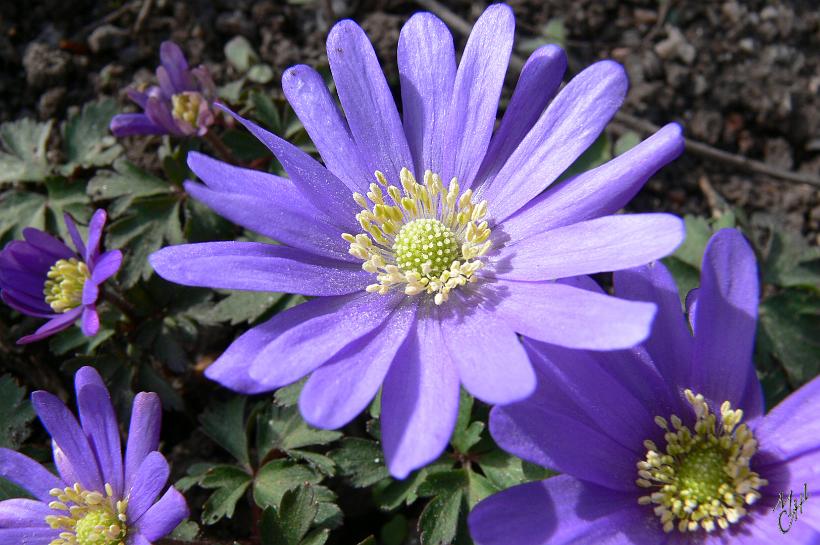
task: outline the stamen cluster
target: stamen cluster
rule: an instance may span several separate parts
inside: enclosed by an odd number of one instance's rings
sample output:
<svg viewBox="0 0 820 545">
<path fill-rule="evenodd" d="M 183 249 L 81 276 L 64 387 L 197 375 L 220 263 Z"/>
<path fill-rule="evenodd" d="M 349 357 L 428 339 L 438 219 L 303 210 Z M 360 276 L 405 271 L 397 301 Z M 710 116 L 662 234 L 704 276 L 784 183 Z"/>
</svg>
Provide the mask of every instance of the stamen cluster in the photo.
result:
<svg viewBox="0 0 820 545">
<path fill-rule="evenodd" d="M 636 482 L 641 488 L 655 488 L 653 492 L 638 499 L 641 505 L 655 504 L 654 512 L 660 518 L 665 532 L 671 532 L 676 526 L 679 532 L 693 532 L 701 529 L 711 532 L 718 527 L 725 529 L 737 522 L 746 514 L 746 506 L 753 504 L 761 497 L 759 489 L 768 483 L 749 468 L 750 461 L 757 451 L 758 443 L 746 424 L 738 425 L 743 416 L 743 410 L 732 410 L 729 401 L 724 402 L 720 408 L 721 424 L 717 427 L 717 416 L 711 413 L 703 396 L 687 389 L 684 393 L 696 416 L 693 434 L 676 415 L 670 417 L 671 424 L 658 415 L 654 422 L 665 431 L 666 450 L 662 452 L 652 440 L 643 442 L 647 450 L 645 459 L 637 463 L 639 477 Z"/>
<path fill-rule="evenodd" d="M 193 127 L 197 129 L 200 110 L 201 106 L 205 99 L 200 93 L 192 91 L 185 91 L 172 96 L 172 114 L 174 118 L 188 123 Z"/>
<path fill-rule="evenodd" d="M 58 260 L 50 269 L 47 274 L 47 279 L 44 285 L 45 302 L 57 313 L 62 313 L 81 305 L 83 288 L 86 281 L 90 276 L 90 272 L 86 264 L 76 258 Z"/>
<path fill-rule="evenodd" d="M 404 293 L 411 296 L 423 293 L 434 294 L 434 302 L 439 305 L 446 301 L 453 289 L 478 280 L 475 274 L 484 264 L 478 258 L 485 255 L 491 246 L 489 225 L 484 219 L 487 213 L 487 202 L 473 203 L 471 188 L 461 194 L 457 179 L 453 177 L 446 189 L 440 176 L 429 171 L 425 172 L 423 184 L 419 184 L 407 167 L 400 171 L 401 188 L 389 184 L 382 172 L 375 173 L 378 183 L 371 183 L 367 197 L 355 192 L 352 197 L 364 209 L 355 216 L 366 234 L 352 235 L 344 232 L 343 237 L 350 245 L 349 253 L 364 261 L 363 269 L 377 275 L 377 282 L 367 287 L 367 292 L 385 294 L 393 287 L 403 285 Z"/>
<path fill-rule="evenodd" d="M 66 515 L 50 515 L 46 517 L 46 522 L 51 528 L 63 530 L 57 539 L 52 540 L 49 545 L 125 545 L 127 530 L 126 520 L 127 500 L 116 500 L 113 496 L 113 490 L 110 484 L 106 483 L 105 488 L 106 496 L 99 492 L 86 490 L 79 484 L 64 489 L 54 488 L 49 493 L 58 499 L 48 504 L 51 509 L 68 512 Z"/>
</svg>

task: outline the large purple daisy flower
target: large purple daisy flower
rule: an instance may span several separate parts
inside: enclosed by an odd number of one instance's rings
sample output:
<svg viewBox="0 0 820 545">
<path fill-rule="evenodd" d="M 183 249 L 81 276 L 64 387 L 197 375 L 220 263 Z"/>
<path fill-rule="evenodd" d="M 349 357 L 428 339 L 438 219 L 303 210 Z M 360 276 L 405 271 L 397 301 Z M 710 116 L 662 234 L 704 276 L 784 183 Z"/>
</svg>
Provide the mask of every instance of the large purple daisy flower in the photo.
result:
<svg viewBox="0 0 820 545">
<path fill-rule="evenodd" d="M 11 450 L 0 448 L 0 475 L 26 490 L 35 499 L 13 499 L 0 502 L 0 545 L 147 545 L 171 532 L 189 513 L 184 497 L 172 486 L 160 497 L 169 476 L 169 466 L 158 449 L 162 407 L 155 393 L 138 393 L 134 400 L 127 445 L 123 459 L 118 425 L 108 391 L 98 373 L 92 367 L 82 367 L 75 376 L 75 385 L 80 419 L 79 423 L 64 404 L 52 394 L 42 391 L 32 393 L 32 403 L 43 424 L 53 439 L 54 462 L 59 473 L 59 478 L 30 458 Z"/>
<path fill-rule="evenodd" d="M 526 339 L 525 344 L 539 378 L 537 391 L 527 400 L 491 410 L 490 426 L 493 437 L 504 449 L 525 459 L 565 473 L 557 477 L 508 489 L 481 502 L 469 516 L 471 533 L 479 545 L 523 545 L 597 543 L 648 545 L 675 544 L 721 544 L 820 543 L 820 511 L 808 503 L 791 519 L 800 497 L 815 497 L 820 488 L 820 378 L 813 380 L 764 416 L 762 394 L 752 361 L 758 299 L 758 282 L 754 253 L 736 230 L 721 230 L 712 238 L 705 253 L 700 288 L 689 295 L 689 325 L 681 310 L 675 283 L 661 263 L 615 273 L 615 293 L 624 298 L 654 301 L 660 309 L 651 337 L 636 350 L 612 352 L 571 351 L 559 346 Z"/>
<path fill-rule="evenodd" d="M 486 403 L 508 403 L 530 394 L 536 378 L 516 333 L 574 348 L 613 349 L 630 347 L 647 337 L 655 310 L 651 303 L 625 301 L 555 281 L 565 277 L 636 266 L 670 253 L 684 237 L 681 220 L 667 214 L 615 215 L 655 171 L 681 153 L 683 145 L 679 127 L 671 124 L 632 150 L 610 162 L 543 191 L 597 138 L 624 98 L 628 82 L 620 64 L 597 62 L 558 91 L 567 61 L 561 48 L 541 47 L 527 62 L 500 126 L 493 135 L 496 112 L 513 40 L 513 14 L 506 5 L 493 5 L 477 21 L 457 69 L 451 32 L 428 12 L 412 16 L 401 31 L 398 53 L 404 119 L 399 114 L 370 42 L 359 26 L 348 19 L 335 25 L 328 38 L 328 58 L 345 116 L 340 113 L 321 76 L 308 66 L 293 66 L 283 76 L 284 92 L 319 150 L 325 166 L 285 141 L 242 118 L 236 118 L 273 151 L 291 179 L 233 167 L 196 153 L 189 154 L 189 166 L 207 184 L 186 183 L 187 191 L 225 217 L 282 243 L 220 242 L 167 247 L 149 258 L 159 276 L 185 285 L 296 293 L 316 297 L 241 335 L 206 372 L 208 377 L 242 393 L 267 392 L 309 375 L 299 402 L 307 422 L 322 428 L 342 427 L 364 409 L 382 386 L 381 432 L 388 468 L 399 479 L 436 458 L 444 450 L 456 420 L 460 384 Z"/>
<path fill-rule="evenodd" d="M 25 241 L 11 241 L 0 253 L 0 296 L 6 304 L 24 314 L 49 319 L 37 331 L 18 340 L 18 344 L 25 344 L 45 338 L 69 327 L 80 317 L 83 334 L 90 337 L 96 335 L 100 325 L 96 307 L 100 294 L 100 285 L 119 270 L 122 260 L 121 250 L 113 250 L 101 253 L 100 247 L 106 216 L 105 210 L 98 209 L 90 221 L 87 240 L 83 240 L 73 220 L 68 214 L 64 215 L 65 224 L 73 242 L 75 250 L 45 232 L 32 228 L 26 228 L 23 232 Z"/>
<path fill-rule="evenodd" d="M 164 41 L 160 47 L 161 65 L 155 70 L 159 86 L 153 86 L 145 91 L 129 90 L 127 96 L 143 109 L 144 113 L 117 114 L 111 121 L 110 129 L 116 137 L 147 134 L 169 134 L 177 136 L 204 135 L 215 120 L 212 103 L 216 96 L 216 89 L 206 66 L 189 69 L 186 58 L 178 45 L 170 41 Z"/>
</svg>

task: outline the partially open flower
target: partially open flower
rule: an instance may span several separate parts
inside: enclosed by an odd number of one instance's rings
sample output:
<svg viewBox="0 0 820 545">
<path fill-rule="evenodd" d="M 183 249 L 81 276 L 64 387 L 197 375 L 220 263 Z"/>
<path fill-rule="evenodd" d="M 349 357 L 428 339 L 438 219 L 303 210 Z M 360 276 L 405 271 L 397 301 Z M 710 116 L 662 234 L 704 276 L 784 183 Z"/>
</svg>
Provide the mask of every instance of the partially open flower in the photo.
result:
<svg viewBox="0 0 820 545">
<path fill-rule="evenodd" d="M 163 493 L 170 473 L 167 461 L 158 451 L 161 420 L 161 406 L 157 394 L 141 392 L 135 396 L 125 452 L 123 457 L 118 425 L 109 394 L 99 374 L 91 367 L 82 367 L 74 379 L 80 422 L 57 397 L 43 390 L 32 393 L 32 403 L 44 426 L 52 437 L 54 462 L 59 478 L 25 455 L 0 447 L 0 476 L 20 486 L 35 499 L 11 499 L 0 502 L 0 543 L 31 545 L 146 545 L 167 535 L 189 514 L 184 497 L 172 486 Z"/>
<path fill-rule="evenodd" d="M 204 135 L 215 119 L 212 103 L 216 96 L 215 86 L 205 65 L 190 70 L 185 57 L 179 46 L 167 40 L 161 44 L 160 51 L 161 64 L 157 69 L 156 75 L 159 85 L 151 87 L 144 91 L 130 90 L 128 96 L 143 109 L 144 113 L 119 114 L 112 119 L 110 127 L 115 136 L 120 137 L 141 134 L 169 134 L 177 136 Z"/>
<path fill-rule="evenodd" d="M 12 241 L 0 253 L 0 296 L 7 305 L 25 314 L 49 319 L 33 334 L 25 336 L 18 340 L 18 344 L 25 344 L 42 339 L 70 327 L 80 317 L 85 336 L 95 336 L 99 329 L 99 318 L 95 307 L 101 294 L 99 286 L 118 271 L 122 261 L 122 255 L 119 249 L 101 253 L 100 246 L 103 229 L 106 219 L 105 210 L 96 211 L 90 222 L 87 240 L 83 240 L 72 218 L 66 214 L 64 219 L 74 245 L 75 251 L 52 236 L 38 229 L 28 228 L 23 231 L 25 241 Z"/>
</svg>

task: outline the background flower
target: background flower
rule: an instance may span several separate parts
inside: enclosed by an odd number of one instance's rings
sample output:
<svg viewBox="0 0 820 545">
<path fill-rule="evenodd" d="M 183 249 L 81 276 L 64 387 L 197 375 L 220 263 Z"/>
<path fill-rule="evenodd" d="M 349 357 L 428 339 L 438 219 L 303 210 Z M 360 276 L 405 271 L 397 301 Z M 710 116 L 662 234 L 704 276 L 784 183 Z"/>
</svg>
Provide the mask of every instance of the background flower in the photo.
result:
<svg viewBox="0 0 820 545">
<path fill-rule="evenodd" d="M 813 543 L 820 538 L 820 512 L 806 508 L 785 537 L 778 527 L 778 494 L 802 494 L 805 482 L 810 497 L 820 491 L 820 436 L 815 415 L 820 407 L 820 379 L 813 380 L 764 416 L 761 390 L 752 362 L 758 295 L 757 271 L 753 252 L 737 230 L 721 230 L 711 239 L 704 256 L 701 286 L 687 297 L 692 333 L 681 310 L 676 285 L 663 265 L 655 264 L 615 274 L 616 293 L 624 298 L 654 301 L 660 309 L 651 336 L 641 347 L 627 352 L 581 352 L 529 340 L 525 343 L 539 377 L 537 391 L 525 401 L 493 409 L 490 422 L 492 435 L 504 449 L 533 462 L 566 474 L 543 481 L 511 488 L 480 503 L 470 516 L 471 531 L 478 544 L 485 545 L 516 543 L 523 545 L 593 542 L 606 538 L 615 543 L 653 544 L 670 543 L 773 543 L 783 539 L 791 543 Z M 702 395 L 714 413 L 732 416 L 718 408 L 726 401 L 739 410 L 758 444 L 749 468 L 769 484 L 742 489 L 742 494 L 762 495 L 750 505 L 736 504 L 749 512 L 726 510 L 728 531 L 717 524 L 709 535 L 700 527 L 693 532 L 680 533 L 676 517 L 667 533 L 655 512 L 658 504 L 639 504 L 639 498 L 661 489 L 635 484 L 640 477 L 636 465 L 647 456 L 646 439 L 663 446 L 671 434 L 658 425 L 656 417 L 680 416 L 682 423 L 663 424 L 673 431 L 682 425 L 694 430 L 695 415 L 682 393 L 686 388 Z M 713 478 L 705 461 L 693 481 L 703 484 Z M 743 433 L 736 430 L 734 441 Z"/>
<path fill-rule="evenodd" d="M 158 452 L 161 412 L 159 397 L 153 393 L 139 393 L 134 399 L 129 433 L 124 458 L 121 449 L 118 425 L 107 389 L 97 371 L 90 367 L 83 367 L 75 375 L 75 385 L 80 422 L 76 419 L 59 399 L 50 393 L 39 391 L 32 393 L 32 404 L 53 441 L 54 461 L 60 477 L 53 475 L 38 463 L 22 454 L 0 447 L 0 475 L 26 490 L 35 499 L 13 499 L 0 502 L 0 544 L 46 545 L 57 543 L 84 545 L 112 545 L 116 543 L 146 545 L 170 533 L 189 513 L 184 498 L 173 486 L 160 496 L 169 476 L 169 467 L 164 457 Z"/>
<path fill-rule="evenodd" d="M 100 325 L 96 305 L 100 295 L 100 285 L 118 271 L 122 261 L 121 250 L 113 250 L 101 253 L 100 246 L 106 218 L 105 210 L 100 209 L 95 212 L 89 224 L 87 241 L 83 240 L 72 218 L 66 213 L 64 219 L 75 249 L 71 249 L 63 243 L 45 232 L 32 228 L 26 228 L 23 232 L 25 240 L 9 242 L 0 254 L 0 296 L 6 304 L 24 314 L 49 319 L 37 331 L 18 340 L 18 344 L 25 344 L 45 338 L 69 327 L 80 317 L 83 334 L 87 336 L 96 335 Z"/>
<path fill-rule="evenodd" d="M 220 242 L 169 247 L 149 258 L 159 276 L 185 285 L 297 293 L 318 298 L 282 313 L 238 338 L 206 372 L 208 377 L 243 393 L 270 391 L 310 374 L 299 402 L 306 421 L 324 429 L 342 426 L 364 409 L 382 386 L 381 436 L 390 473 L 400 478 L 440 456 L 455 425 L 460 385 L 484 402 L 506 403 L 528 396 L 536 381 L 516 332 L 569 347 L 607 350 L 632 346 L 646 338 L 655 309 L 651 304 L 621 300 L 554 281 L 561 278 L 635 266 L 670 253 L 684 237 L 681 220 L 665 214 L 614 215 L 656 170 L 683 151 L 679 126 L 672 124 L 615 160 L 543 191 L 595 140 L 623 100 L 628 82 L 621 66 L 608 60 L 591 66 L 557 92 L 567 62 L 561 49 L 550 45 L 536 51 L 527 64 L 497 133 L 493 136 L 498 101 L 512 44 L 514 20 L 507 5 L 489 7 L 476 24 L 457 69 L 451 33 L 431 14 L 415 14 L 403 28 L 399 43 L 404 121 L 399 114 L 370 43 L 359 25 L 343 20 L 332 29 L 327 42 L 330 65 L 346 118 L 342 117 L 319 74 L 307 66 L 292 67 L 282 77 L 285 93 L 325 161 L 326 168 L 298 149 L 240 116 L 234 116 L 273 152 L 291 179 L 234 167 L 193 152 L 188 165 L 207 185 L 186 183 L 187 192 L 227 218 L 284 244 Z M 439 236 L 455 236 L 451 266 L 425 273 L 420 250 L 401 249 L 393 242 L 421 221 L 433 222 Z M 403 255 L 415 258 L 417 267 L 395 267 Z M 426 244 L 422 232 L 411 243 Z"/>
<path fill-rule="evenodd" d="M 177 136 L 204 135 L 215 119 L 211 104 L 217 94 L 214 84 L 205 65 L 189 70 L 186 58 L 178 45 L 170 41 L 161 43 L 160 52 L 161 65 L 155 70 L 159 86 L 153 86 L 145 91 L 130 90 L 127 95 L 143 109 L 144 113 L 119 114 L 111 120 L 110 129 L 118 137 L 142 134 L 169 134 Z"/>
</svg>

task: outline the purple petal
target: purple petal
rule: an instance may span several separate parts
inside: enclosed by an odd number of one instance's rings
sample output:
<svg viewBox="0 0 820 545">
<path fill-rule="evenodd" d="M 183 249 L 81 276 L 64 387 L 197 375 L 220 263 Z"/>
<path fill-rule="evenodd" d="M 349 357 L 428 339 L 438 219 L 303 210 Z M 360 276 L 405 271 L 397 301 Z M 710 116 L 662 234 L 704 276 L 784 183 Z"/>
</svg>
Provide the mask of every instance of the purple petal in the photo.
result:
<svg viewBox="0 0 820 545">
<path fill-rule="evenodd" d="M 166 492 L 149 510 L 132 524 L 142 536 L 150 542 L 158 540 L 171 532 L 190 514 L 184 497 L 175 488 L 171 487 Z"/>
<path fill-rule="evenodd" d="M 523 68 L 513 94 L 500 125 L 491 141 L 486 155 L 476 178 L 480 180 L 494 177 L 531 129 L 557 92 L 567 65 L 566 55 L 560 47 L 550 44 L 538 48 L 530 55 Z"/>
<path fill-rule="evenodd" d="M 23 230 L 23 235 L 25 239 L 30 245 L 44 253 L 48 254 L 51 259 L 52 264 L 60 259 L 68 259 L 77 255 L 66 245 L 52 236 L 38 229 L 28 227 Z"/>
<path fill-rule="evenodd" d="M 666 378 L 668 383 L 680 387 L 689 384 L 694 341 L 682 309 L 678 292 L 674 279 L 664 265 L 657 261 L 641 267 L 616 272 L 614 276 L 615 292 L 617 296 L 628 300 L 653 302 L 659 307 L 650 337 L 644 342 L 644 346 L 651 356 L 656 366 Z"/>
<path fill-rule="evenodd" d="M 444 157 L 444 133 L 456 72 L 455 54 L 452 36 L 444 23 L 430 13 L 417 13 L 410 18 L 401 29 L 398 45 L 398 66 L 402 98 L 404 130 L 414 162 L 415 172 L 420 176 L 427 170 L 437 173 L 442 172 Z"/>
<path fill-rule="evenodd" d="M 114 411 L 108 391 L 103 384 L 90 384 L 83 386 L 78 385 L 77 392 L 77 400 L 81 423 L 83 430 L 95 452 L 102 474 L 103 482 L 111 485 L 117 497 L 122 497 L 123 491 L 123 476 L 122 455 L 118 423 Z M 92 368 L 86 367 L 76 373 L 96 373 Z M 58 445 L 65 451 L 61 444 Z"/>
<path fill-rule="evenodd" d="M 168 131 L 159 125 L 155 123 L 144 113 L 127 113 L 114 116 L 111 120 L 109 127 L 113 135 L 119 138 L 137 135 L 155 135 L 166 134 Z"/>
<path fill-rule="evenodd" d="M 40 464 L 24 455 L 8 449 L 0 447 L 0 477 L 8 480 L 24 489 L 34 497 L 47 503 L 55 499 L 48 493 L 55 488 L 62 488 L 66 485 L 54 475 L 45 469 Z"/>
<path fill-rule="evenodd" d="M 627 79 L 623 66 L 611 61 L 600 61 L 587 68 L 562 89 L 495 177 L 484 184 L 477 195 L 477 199 L 486 199 L 490 202 L 489 212 L 496 221 L 501 222 L 522 207 L 556 179 L 591 145 L 620 106 L 625 96 L 627 88 Z"/>
<path fill-rule="evenodd" d="M 650 303 L 625 301 L 617 298 L 555 283 L 510 282 L 504 281 L 498 283 L 500 295 L 496 311 L 512 329 L 523 335 L 549 343 L 570 348 L 597 350 L 612 350 L 632 347 L 644 340 L 649 334 L 656 307 Z"/>
<path fill-rule="evenodd" d="M 365 163 L 351 134 L 346 121 L 342 116 L 321 75 L 309 66 L 297 65 L 286 70 L 282 77 L 282 87 L 286 97 L 304 126 L 328 169 L 339 177 L 351 191 L 367 192 L 369 184 L 373 179 L 373 173 Z"/>
<path fill-rule="evenodd" d="M 66 257 L 74 257 L 74 253 L 69 256 L 56 256 L 50 253 L 42 251 L 41 249 L 23 241 L 13 241 L 8 243 L 2 252 L 2 257 L 4 268 L 12 268 L 16 270 L 26 272 L 32 275 L 45 280 L 45 275 L 58 259 Z"/>
<path fill-rule="evenodd" d="M 820 449 L 820 421 L 817 417 L 820 412 L 820 376 L 791 394 L 767 414 L 755 429 L 755 434 L 761 445 L 761 449 L 771 453 L 781 460 L 787 460 L 806 453 Z"/>
<path fill-rule="evenodd" d="M 519 211 L 503 222 L 503 232 L 513 240 L 522 239 L 544 231 L 582 221 L 612 214 L 626 205 L 654 173 L 681 154 L 684 147 L 680 126 L 674 123 L 665 126 L 653 135 L 625 153 L 604 164 L 551 187 L 533 199 Z"/>
<path fill-rule="evenodd" d="M 459 381 L 454 362 L 449 358 L 437 317 L 429 316 L 418 320 L 416 326 L 400 349 L 384 381 L 381 403 L 381 433 L 386 462 L 390 472 L 395 478 L 404 479 L 413 471 L 436 459 L 446 448 L 455 425 L 458 410 L 459 392 Z"/>
<path fill-rule="evenodd" d="M 5 288 L 0 293 L 0 297 L 7 305 L 20 312 L 31 316 L 45 318 L 50 318 L 54 316 L 54 312 L 42 299 L 38 300 L 12 289 Z"/>
<path fill-rule="evenodd" d="M 131 486 L 128 491 L 129 502 L 127 508 L 127 516 L 129 520 L 138 520 L 152 505 L 164 487 L 170 474 L 170 470 L 167 462 L 160 452 L 155 451 L 148 454 L 143 461 L 133 479 Z"/>
<path fill-rule="evenodd" d="M 64 213 L 64 222 L 69 233 L 78 255 L 85 256 L 86 254 L 86 247 L 73 219 L 68 213 Z"/>
<path fill-rule="evenodd" d="M 188 63 L 181 49 L 176 43 L 169 41 L 163 41 L 160 47 L 160 57 L 162 65 L 166 72 L 171 84 L 173 90 L 172 94 L 195 89 L 192 77 L 188 71 Z"/>
<path fill-rule="evenodd" d="M 174 118 L 170 109 L 170 104 L 160 98 L 154 97 L 150 97 L 145 108 L 145 114 L 152 123 L 164 129 L 164 132 L 176 136 L 184 136 L 185 132 L 175 118 Z"/>
<path fill-rule="evenodd" d="M 314 371 L 306 382 L 299 399 L 299 406 L 304 419 L 313 426 L 326 429 L 335 429 L 347 424 L 366 408 L 378 391 L 399 349 L 414 323 L 416 304 L 406 304 L 398 307 L 379 329 L 370 335 L 364 336 L 347 346 L 329 361 Z"/>
<path fill-rule="evenodd" d="M 346 232 L 359 232 L 360 228 L 355 216 L 359 211 L 350 191 L 341 180 L 303 151 L 221 105 L 216 105 L 242 124 L 258 139 L 269 148 L 282 165 L 297 189 L 337 227 Z"/>
<path fill-rule="evenodd" d="M 129 89 L 125 92 L 129 98 L 139 106 L 144 109 L 149 97 L 153 91 L 155 94 L 158 90 L 155 86 L 150 88 L 146 91 L 139 91 L 135 89 Z"/>
<path fill-rule="evenodd" d="M 62 402 L 55 396 L 45 391 L 34 391 L 31 396 L 31 401 L 34 408 L 47 431 L 67 458 L 79 479 L 79 483 L 86 489 L 99 491 L 103 490 L 104 483 L 97 460 L 89 443 L 83 431 L 75 418 Z"/>
<path fill-rule="evenodd" d="M 105 209 L 97 209 L 90 220 L 88 228 L 87 249 L 84 259 L 92 268 L 96 267 L 96 263 L 100 253 L 100 243 L 105 223 L 107 219 L 107 215 Z"/>
<path fill-rule="evenodd" d="M 64 452 L 60 449 L 56 443 L 52 440 L 51 445 L 54 464 L 62 480 L 67 484 L 73 486 L 74 483 L 79 483 L 81 480 L 77 472 L 67 458 Z"/>
<path fill-rule="evenodd" d="M 152 545 L 150 541 L 147 540 L 147 538 L 136 530 L 134 527 L 128 536 L 127 545 Z"/>
<path fill-rule="evenodd" d="M 31 527 L 29 528 L 0 528 L 0 545 L 47 545 L 59 537 L 60 531 L 46 527 Z"/>
<path fill-rule="evenodd" d="M 121 250 L 111 250 L 102 254 L 94 265 L 94 269 L 92 272 L 91 280 L 95 283 L 100 284 L 117 273 L 122 263 L 123 256 Z"/>
<path fill-rule="evenodd" d="M 139 392 L 134 399 L 126 448 L 124 472 L 125 476 L 125 489 L 129 490 L 134 484 L 134 480 L 139 468 L 149 453 L 158 449 L 162 414 L 162 410 L 160 400 L 157 394 L 153 393 Z"/>
<path fill-rule="evenodd" d="M 466 44 L 455 78 L 452 99 L 448 112 L 444 140 L 444 165 L 440 173 L 445 181 L 456 176 L 461 186 L 466 189 L 472 184 L 488 148 L 495 123 L 499 100 L 513 44 L 515 22 L 512 9 L 503 4 L 496 4 L 487 8 L 475 23 Z"/>
<path fill-rule="evenodd" d="M 49 508 L 47 503 L 26 499 L 15 499 L 0 501 L 0 528 L 21 528 L 48 527 L 45 518 L 50 515 L 54 515 L 55 511 Z"/>
<path fill-rule="evenodd" d="M 442 333 L 451 358 L 457 366 L 460 381 L 471 394 L 489 404 L 508 403 L 520 400 L 531 394 L 535 388 L 535 374 L 516 333 L 501 319 L 490 312 L 480 308 L 475 308 L 469 313 L 454 312 L 442 322 Z"/>
<path fill-rule="evenodd" d="M 635 495 L 621 493 L 583 482 L 568 476 L 557 476 L 541 482 L 535 482 L 513 487 L 480 502 L 469 516 L 470 531 L 477 545 L 505 545 L 513 543 L 517 545 L 575 545 L 597 543 L 611 545 L 661 545 L 666 543 L 666 536 L 651 509 L 638 505 Z"/>
<path fill-rule="evenodd" d="M 400 170 L 404 167 L 412 169 L 413 163 L 397 109 L 391 92 L 372 46 L 363 30 L 352 20 L 343 20 L 332 27 L 327 40 L 327 56 L 339 98 L 344 110 L 353 137 L 358 146 L 361 156 L 370 172 L 381 170 L 392 183 L 398 183 Z"/>
<path fill-rule="evenodd" d="M 80 306 L 58 315 L 47 322 L 39 328 L 32 334 L 20 338 L 16 343 L 21 345 L 41 340 L 45 338 L 68 328 L 79 318 L 83 311 L 83 307 Z"/>
<path fill-rule="evenodd" d="M 97 300 L 99 296 L 99 288 L 97 284 L 93 280 L 89 280 L 84 283 L 83 287 L 82 296 L 82 305 L 90 305 L 94 304 Z"/>
<path fill-rule="evenodd" d="M 509 243 L 500 250 L 494 275 L 498 278 L 525 281 L 538 281 L 617 270 L 638 266 L 672 253 L 685 237 L 685 228 L 682 219 L 669 214 L 635 214 L 606 216 L 561 227 Z"/>
<path fill-rule="evenodd" d="M 192 152 L 188 156 L 189 167 L 207 184 L 208 188 L 189 182 L 185 183 L 186 191 L 224 217 L 235 223 L 285 244 L 323 256 L 346 260 L 355 260 L 348 253 L 348 245 L 341 237 L 341 231 L 326 215 L 315 208 L 307 198 L 302 195 L 291 180 L 263 172 L 234 167 L 201 154 Z"/>
<path fill-rule="evenodd" d="M 374 279 L 373 275 L 362 270 L 359 265 L 321 257 L 297 249 L 263 243 L 230 241 L 190 244 L 167 247 L 151 254 L 148 259 L 156 272 L 166 280 L 184 285 L 243 290 L 296 293 L 304 295 L 319 296 L 343 295 L 363 290 Z"/>
<path fill-rule="evenodd" d="M 706 248 L 703 260 L 701 280 L 695 317 L 695 331 L 694 359 L 692 385 L 717 407 L 726 400 L 743 409 L 748 419 L 763 413 L 762 395 L 752 362 L 759 290 L 756 261 L 753 250 L 738 231 L 731 229 L 722 229 L 712 237 Z"/>
<path fill-rule="evenodd" d="M 93 337 L 98 333 L 100 326 L 100 322 L 99 315 L 94 305 L 88 305 L 83 307 L 81 326 L 82 333 L 87 337 Z"/>
</svg>

